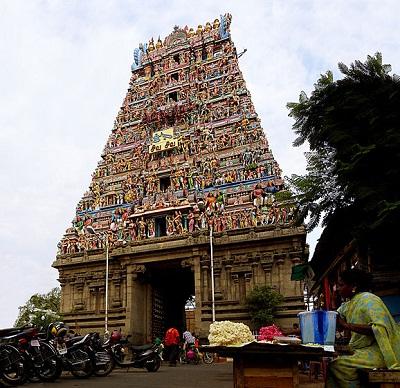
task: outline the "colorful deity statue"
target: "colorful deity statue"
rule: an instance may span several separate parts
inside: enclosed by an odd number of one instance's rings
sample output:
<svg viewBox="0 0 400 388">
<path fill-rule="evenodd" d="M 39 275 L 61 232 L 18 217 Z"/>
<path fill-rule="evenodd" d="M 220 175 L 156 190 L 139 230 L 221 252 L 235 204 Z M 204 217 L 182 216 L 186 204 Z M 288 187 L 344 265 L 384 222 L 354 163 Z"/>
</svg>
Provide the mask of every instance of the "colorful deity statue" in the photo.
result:
<svg viewBox="0 0 400 388">
<path fill-rule="evenodd" d="M 253 202 L 254 206 L 258 208 L 262 206 L 264 203 L 264 190 L 261 185 L 260 183 L 257 183 L 254 188 L 254 189 L 252 193 Z"/>
<path fill-rule="evenodd" d="M 131 240 L 134 241 L 136 240 L 138 235 L 137 226 L 136 222 L 131 222 L 129 226 L 129 232 Z"/>
<path fill-rule="evenodd" d="M 173 220 L 174 224 L 174 228 L 177 234 L 182 234 L 183 232 L 182 215 L 180 211 L 175 211 Z"/>
<path fill-rule="evenodd" d="M 145 239 L 146 237 L 146 222 L 144 221 L 144 217 L 142 216 L 138 222 L 138 239 Z"/>
<path fill-rule="evenodd" d="M 147 225 L 147 231 L 148 229 L 147 236 L 148 238 L 152 238 L 155 237 L 155 222 L 154 218 L 152 218 L 148 220 Z"/>
<path fill-rule="evenodd" d="M 173 217 L 169 215 L 169 216 L 166 217 L 166 227 L 167 225 L 166 232 L 167 236 L 170 236 L 174 234 L 175 230 L 174 225 L 174 221 Z"/>
<path fill-rule="evenodd" d="M 192 233 L 194 231 L 195 223 L 195 217 L 194 212 L 190 210 L 188 214 L 188 229 L 189 233 Z"/>
</svg>

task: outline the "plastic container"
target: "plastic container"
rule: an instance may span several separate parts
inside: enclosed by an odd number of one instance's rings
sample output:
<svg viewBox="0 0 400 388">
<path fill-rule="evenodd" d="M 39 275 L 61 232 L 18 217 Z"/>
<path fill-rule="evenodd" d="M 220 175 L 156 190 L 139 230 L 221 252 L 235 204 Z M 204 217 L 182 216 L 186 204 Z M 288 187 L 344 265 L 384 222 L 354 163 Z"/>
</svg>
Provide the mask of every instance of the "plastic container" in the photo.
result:
<svg viewBox="0 0 400 388">
<path fill-rule="evenodd" d="M 300 312 L 298 315 L 300 323 L 301 336 L 303 344 L 311 343 L 325 345 L 334 345 L 335 341 L 337 311 L 314 310 L 316 311 L 312 311 Z"/>
</svg>

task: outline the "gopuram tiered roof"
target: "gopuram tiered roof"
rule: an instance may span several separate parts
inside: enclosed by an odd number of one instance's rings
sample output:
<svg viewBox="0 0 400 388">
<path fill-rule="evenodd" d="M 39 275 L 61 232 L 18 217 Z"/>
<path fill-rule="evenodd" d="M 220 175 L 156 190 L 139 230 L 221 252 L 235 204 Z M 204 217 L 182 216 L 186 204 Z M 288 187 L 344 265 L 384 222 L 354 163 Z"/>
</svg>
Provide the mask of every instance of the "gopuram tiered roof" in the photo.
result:
<svg viewBox="0 0 400 388">
<path fill-rule="evenodd" d="M 290 228 L 294 209 L 292 204 L 280 200 L 277 194 L 284 187 L 280 169 L 271 151 L 238 64 L 238 55 L 230 36 L 231 15 L 227 14 L 211 23 L 207 22 L 196 29 L 175 27 L 172 33 L 164 39 L 150 40 L 148 44 L 142 44 L 135 50 L 129 87 L 88 189 L 76 207 L 76 215 L 59 244 L 55 267 L 59 269 L 62 287 L 72 278 L 72 285 L 89 265 L 84 258 L 76 272 L 72 264 L 89 253 L 95 253 L 105 248 L 105 240 L 97 236 L 104 235 L 111 250 L 123 252 L 126 257 L 137 252 L 140 245 L 151 256 L 156 243 L 187 239 L 194 245 L 196 236 L 208 236 L 211 227 L 214 234 L 227 235 L 261 228 L 265 231 Z M 74 303 L 71 291 L 65 294 L 71 295 L 71 305 L 64 312 L 89 309 L 90 303 Z M 301 242 L 284 249 L 286 254 L 292 251 L 297 252 L 290 257 L 301 257 Z M 97 283 L 103 275 L 93 269 Z M 88 225 L 99 235 L 86 233 Z M 90 286 L 94 280 L 81 280 Z M 120 307 L 125 305 L 121 297 Z M 204 298 L 196 295 L 197 301 Z M 275 247 L 273 252 L 281 254 Z M 305 240 L 302 232 L 300 241 Z"/>
<path fill-rule="evenodd" d="M 110 245 L 126 242 L 192 232 L 213 227 L 215 232 L 254 226 L 290 222 L 293 208 L 275 203 L 273 194 L 282 188 L 281 171 L 271 152 L 238 64 L 236 49 L 229 39 L 223 40 L 229 33 L 229 19 L 225 17 L 196 30 L 176 28 L 163 42 L 159 39 L 136 49 L 129 88 L 89 188 L 77 206 L 73 227 L 69 229 L 60 244 L 60 254 L 73 253 L 92 248 L 99 243 L 94 237 L 83 233 L 84 225 L 90 225 L 99 231 L 107 231 Z M 254 188 L 258 182 L 266 206 L 254 206 Z M 154 217 L 168 210 L 172 211 L 167 215 L 165 231 L 161 226 L 157 231 Z M 220 42 L 219 48 L 206 44 L 214 41 Z"/>
</svg>

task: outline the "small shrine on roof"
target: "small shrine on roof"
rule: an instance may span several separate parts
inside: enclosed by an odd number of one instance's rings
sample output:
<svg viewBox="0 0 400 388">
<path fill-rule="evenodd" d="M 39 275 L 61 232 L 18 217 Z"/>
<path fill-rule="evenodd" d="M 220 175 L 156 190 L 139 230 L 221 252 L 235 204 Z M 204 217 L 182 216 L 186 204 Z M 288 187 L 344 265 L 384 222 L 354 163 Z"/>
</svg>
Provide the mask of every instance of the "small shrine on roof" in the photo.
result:
<svg viewBox="0 0 400 388">
<path fill-rule="evenodd" d="M 58 270 L 62 293 L 62 312 L 65 322 L 83 331 L 102 330 L 106 313 L 110 330 L 115 328 L 132 335 L 135 342 L 142 343 L 153 336 L 160 336 L 168 325 L 186 327 L 188 321 L 184 307 L 188 300 L 195 300 L 194 318 L 190 329 L 203 337 L 207 336 L 212 317 L 213 299 L 216 319 L 250 323 L 245 306 L 246 295 L 257 285 L 271 285 L 284 295 L 285 301 L 277 313 L 278 322 L 290 327 L 298 311 L 304 309 L 302 281 L 290 281 L 292 266 L 307 259 L 304 228 L 292 226 L 294 204 L 284 200 L 281 171 L 271 151 L 238 64 L 238 56 L 230 34 L 231 15 L 227 14 L 196 28 L 176 27 L 165 39 L 153 39 L 135 49 L 129 86 L 87 191 L 77 205 L 74 219 L 59 243 L 57 255 L 53 265 Z M 105 255 L 109 264 L 109 280 L 105 282 Z M 213 262 L 213 279 L 211 279 L 211 258 Z M 214 247 L 212 259 L 210 245 Z"/>
</svg>

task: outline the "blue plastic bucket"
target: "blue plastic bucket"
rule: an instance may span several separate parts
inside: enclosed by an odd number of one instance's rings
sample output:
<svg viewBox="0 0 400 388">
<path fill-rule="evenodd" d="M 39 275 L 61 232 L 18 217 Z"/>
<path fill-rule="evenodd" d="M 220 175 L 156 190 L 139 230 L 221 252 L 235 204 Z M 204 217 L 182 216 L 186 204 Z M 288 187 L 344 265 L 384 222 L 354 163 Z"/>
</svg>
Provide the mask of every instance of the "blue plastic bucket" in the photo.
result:
<svg viewBox="0 0 400 388">
<path fill-rule="evenodd" d="M 301 336 L 303 344 L 312 343 L 326 345 L 332 345 L 335 343 L 336 323 L 337 312 L 333 311 L 316 310 L 312 311 L 300 312 L 298 315 L 300 323 Z"/>
</svg>

